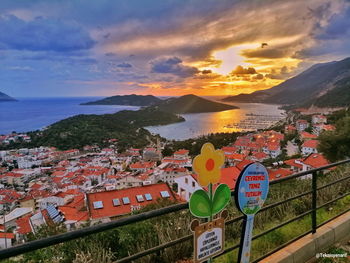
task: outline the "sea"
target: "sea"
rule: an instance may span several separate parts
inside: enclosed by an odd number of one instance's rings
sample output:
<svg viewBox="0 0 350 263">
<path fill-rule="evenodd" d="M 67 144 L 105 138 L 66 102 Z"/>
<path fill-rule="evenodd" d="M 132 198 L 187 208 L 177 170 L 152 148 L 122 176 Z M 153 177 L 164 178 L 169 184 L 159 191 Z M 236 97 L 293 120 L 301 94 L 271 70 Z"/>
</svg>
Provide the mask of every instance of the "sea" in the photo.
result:
<svg viewBox="0 0 350 263">
<path fill-rule="evenodd" d="M 25 132 L 32 131 L 44 128 L 53 123 L 75 115 L 84 114 L 103 114 L 114 113 L 123 110 L 138 110 L 140 107 L 130 106 L 108 105 L 79 105 L 82 103 L 101 99 L 104 97 L 63 97 L 59 98 L 15 98 L 19 101 L 11 102 L 0 102 L 0 134 L 8 134 L 13 131 L 20 132 Z"/>
<path fill-rule="evenodd" d="M 82 103 L 101 99 L 102 97 L 66 97 L 62 98 L 20 98 L 15 102 L 0 102 L 0 134 L 8 134 L 14 131 L 19 132 L 27 132 L 45 128 L 49 125 L 66 118 L 80 114 L 108 114 L 117 112 L 123 110 L 137 110 L 140 108 L 133 106 L 111 105 L 79 105 Z M 170 140 L 182 140 L 212 133 L 223 132 L 249 131 L 268 127 L 285 117 L 285 112 L 279 108 L 279 105 L 275 105 L 252 103 L 233 103 L 240 109 L 229 110 L 220 112 L 208 113 L 182 114 L 186 121 L 184 122 L 161 126 L 144 127 L 154 134 L 158 134 Z"/>
</svg>

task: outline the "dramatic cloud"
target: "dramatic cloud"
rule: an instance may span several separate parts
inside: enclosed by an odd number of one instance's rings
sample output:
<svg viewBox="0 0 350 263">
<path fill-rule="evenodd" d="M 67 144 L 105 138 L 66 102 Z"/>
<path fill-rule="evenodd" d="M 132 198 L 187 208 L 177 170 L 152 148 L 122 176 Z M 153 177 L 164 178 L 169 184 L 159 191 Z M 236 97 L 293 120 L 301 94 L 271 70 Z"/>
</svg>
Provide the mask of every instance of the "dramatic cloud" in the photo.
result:
<svg viewBox="0 0 350 263">
<path fill-rule="evenodd" d="M 200 72 L 203 74 L 208 74 L 212 73 L 212 70 L 204 70 Z"/>
<path fill-rule="evenodd" d="M 97 95 L 107 95 L 127 93 L 150 93 L 160 95 L 179 95 L 192 92 L 201 95 L 234 94 L 269 88 L 301 72 L 311 65 L 316 63 L 342 59 L 350 54 L 350 2 L 345 0 L 266 0 L 262 1 L 254 0 L 163 0 L 117 0 L 90 1 L 60 0 L 30 0 L 24 1 L 0 0 L 0 63 L 2 91 L 14 96 Z"/>
<path fill-rule="evenodd" d="M 172 57 L 168 58 L 160 58 L 155 60 L 151 62 L 152 67 L 151 72 L 156 73 L 169 73 L 183 78 L 190 77 L 194 75 L 200 71 L 197 68 L 183 65 L 182 60 L 177 57 Z"/>
<path fill-rule="evenodd" d="M 124 62 L 119 64 L 118 63 L 117 67 L 124 68 L 132 68 L 132 65 L 128 63 Z"/>
<path fill-rule="evenodd" d="M 64 52 L 92 48 L 96 42 L 90 37 L 88 32 L 75 23 L 71 23 L 54 19 L 49 19 L 38 17 L 30 21 L 25 21 L 20 19 L 13 15 L 4 15 L 0 17 L 0 48 L 5 49 L 30 50 L 33 51 L 51 51 Z"/>
<path fill-rule="evenodd" d="M 238 75 L 253 74 L 257 74 L 256 70 L 255 69 L 251 67 L 247 68 L 245 68 L 239 65 L 240 66 L 238 66 L 230 73 L 233 75 Z"/>
</svg>

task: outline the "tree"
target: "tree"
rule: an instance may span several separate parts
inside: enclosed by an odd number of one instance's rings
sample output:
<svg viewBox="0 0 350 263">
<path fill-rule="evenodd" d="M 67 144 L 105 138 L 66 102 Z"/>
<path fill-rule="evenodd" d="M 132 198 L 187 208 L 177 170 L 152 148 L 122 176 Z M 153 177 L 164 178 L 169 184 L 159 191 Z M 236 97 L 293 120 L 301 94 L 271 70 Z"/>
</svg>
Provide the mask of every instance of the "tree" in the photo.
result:
<svg viewBox="0 0 350 263">
<path fill-rule="evenodd" d="M 338 121 L 336 124 L 336 131 L 330 131 L 324 132 L 319 136 L 320 143 L 318 149 L 321 152 L 325 155 L 327 159 L 333 162 L 342 159 L 349 158 L 350 154 L 350 116 L 346 116 Z"/>
</svg>

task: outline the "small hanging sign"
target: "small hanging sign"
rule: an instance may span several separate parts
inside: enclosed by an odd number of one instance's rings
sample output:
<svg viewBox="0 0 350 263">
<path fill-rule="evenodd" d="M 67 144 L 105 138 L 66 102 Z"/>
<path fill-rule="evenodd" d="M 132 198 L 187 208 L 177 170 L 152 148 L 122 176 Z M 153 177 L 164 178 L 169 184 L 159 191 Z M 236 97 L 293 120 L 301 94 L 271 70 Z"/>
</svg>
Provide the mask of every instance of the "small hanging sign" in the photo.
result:
<svg viewBox="0 0 350 263">
<path fill-rule="evenodd" d="M 246 216 L 243 223 L 241 241 L 238 262 L 243 263 L 249 263 L 251 245 L 253 225 L 254 225 L 254 217 L 257 212 L 261 209 L 267 197 L 269 188 L 269 179 L 267 169 L 260 163 L 256 162 L 248 165 L 243 169 L 238 178 L 235 189 L 235 198 L 236 204 L 239 210 Z"/>
<path fill-rule="evenodd" d="M 202 262 L 218 254 L 222 251 L 224 247 L 225 233 L 225 220 L 228 216 L 227 210 L 223 210 L 220 215 L 220 218 L 215 219 L 211 222 L 208 222 L 203 224 L 199 224 L 199 222 L 196 218 L 191 224 L 191 229 L 194 233 L 194 263 Z"/>
<path fill-rule="evenodd" d="M 227 216 L 227 212 L 223 211 L 231 199 L 231 193 L 229 187 L 225 184 L 218 184 L 213 194 L 213 185 L 219 183 L 221 176 L 221 169 L 224 163 L 225 159 L 224 153 L 220 150 L 215 150 L 214 146 L 210 143 L 205 143 L 202 147 L 201 154 L 195 157 L 193 161 L 193 167 L 198 177 L 198 183 L 205 189 L 199 189 L 192 194 L 189 203 L 189 208 L 192 215 L 201 218 L 207 218 L 209 222 L 200 225 L 198 220 L 194 220 L 191 224 L 191 229 L 194 233 L 194 262 L 202 262 L 209 259 L 213 256 L 218 254 L 223 250 L 224 246 L 225 219 Z M 213 219 L 215 215 L 221 212 L 222 211 L 220 218 Z"/>
</svg>

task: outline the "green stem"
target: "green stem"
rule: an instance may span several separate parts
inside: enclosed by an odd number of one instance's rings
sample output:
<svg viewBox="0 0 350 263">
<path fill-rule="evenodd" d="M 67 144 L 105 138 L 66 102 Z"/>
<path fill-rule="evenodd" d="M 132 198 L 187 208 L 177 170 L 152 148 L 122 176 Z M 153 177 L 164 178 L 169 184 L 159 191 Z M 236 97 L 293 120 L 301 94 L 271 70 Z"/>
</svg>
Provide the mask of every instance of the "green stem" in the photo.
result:
<svg viewBox="0 0 350 263">
<path fill-rule="evenodd" d="M 213 213 L 212 209 L 213 211 L 213 198 L 212 187 L 212 183 L 210 183 L 209 186 L 209 191 L 210 207 L 211 205 L 210 210 L 211 212 L 210 213 L 209 222 L 212 222 L 213 220 L 213 216 L 212 211 Z M 208 263 L 212 263 L 212 258 L 209 258 L 207 262 Z"/>
<path fill-rule="evenodd" d="M 213 206 L 213 198 L 212 187 L 212 183 L 209 184 L 209 190 L 208 188 L 209 192 L 210 206 L 211 206 L 210 209 L 211 213 L 210 214 L 209 222 L 211 222 L 213 219 L 213 213 L 212 215 L 213 210 L 212 212 Z"/>
</svg>

